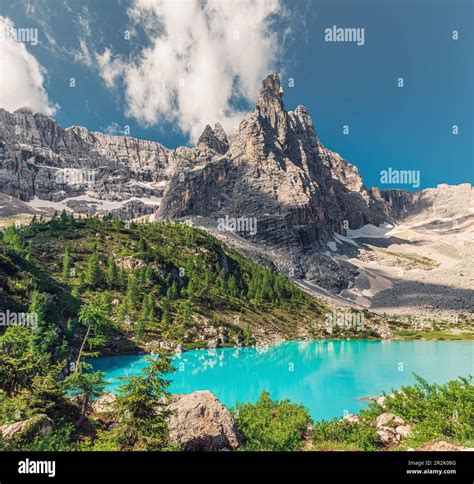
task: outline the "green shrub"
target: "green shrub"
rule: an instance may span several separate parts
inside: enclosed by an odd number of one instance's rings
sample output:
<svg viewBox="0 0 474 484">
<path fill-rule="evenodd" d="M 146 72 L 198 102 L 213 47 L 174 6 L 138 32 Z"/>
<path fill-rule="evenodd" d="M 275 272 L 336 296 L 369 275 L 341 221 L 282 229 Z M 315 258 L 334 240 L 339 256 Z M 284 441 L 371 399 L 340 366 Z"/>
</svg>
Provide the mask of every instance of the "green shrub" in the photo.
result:
<svg viewBox="0 0 474 484">
<path fill-rule="evenodd" d="M 413 426 L 413 441 L 410 445 L 416 445 L 438 439 L 446 440 L 451 442 L 468 446 L 472 446 L 474 442 L 474 386 L 472 382 L 472 377 L 460 378 L 442 385 L 436 384 L 430 384 L 415 374 L 417 382 L 414 386 L 404 387 L 386 400 L 383 408 L 375 403 L 371 403 L 371 408 L 366 412 L 367 416 L 376 416 L 383 412 L 388 412 L 398 415 Z"/>
<path fill-rule="evenodd" d="M 268 392 L 262 392 L 258 401 L 254 404 L 249 403 L 237 405 L 233 412 L 237 428 L 243 440 L 241 450 L 250 451 L 290 451 L 299 450 L 304 442 L 304 435 L 311 421 L 309 414 L 304 406 L 291 403 L 287 400 L 279 401 L 272 400 Z"/>
<path fill-rule="evenodd" d="M 370 422 L 363 420 L 358 423 L 353 423 L 346 420 L 336 419 L 328 421 L 317 422 L 314 427 L 312 433 L 312 438 L 315 449 L 330 449 L 353 450 L 375 450 L 382 446 L 374 428 L 371 427 Z"/>
<path fill-rule="evenodd" d="M 312 433 L 313 446 L 315 450 L 324 449 L 355 450 L 376 450 L 382 446 L 371 423 L 382 413 L 392 413 L 404 419 L 412 428 L 412 436 L 401 440 L 401 444 L 395 449 L 415 448 L 434 441 L 443 440 L 456 444 L 470 447 L 474 445 L 474 388 L 471 377 L 458 379 L 442 385 L 429 383 L 415 375 L 416 383 L 393 392 L 393 396 L 386 399 L 383 407 L 375 402 L 371 402 L 369 409 L 360 412 L 361 423 L 351 423 L 345 420 L 336 419 L 316 423 Z"/>
<path fill-rule="evenodd" d="M 67 424 L 59 428 L 53 430 L 45 435 L 38 436 L 33 440 L 29 442 L 17 442 L 13 443 L 13 447 L 18 450 L 25 451 L 72 451 L 77 450 L 76 445 L 73 441 L 73 425 Z"/>
</svg>

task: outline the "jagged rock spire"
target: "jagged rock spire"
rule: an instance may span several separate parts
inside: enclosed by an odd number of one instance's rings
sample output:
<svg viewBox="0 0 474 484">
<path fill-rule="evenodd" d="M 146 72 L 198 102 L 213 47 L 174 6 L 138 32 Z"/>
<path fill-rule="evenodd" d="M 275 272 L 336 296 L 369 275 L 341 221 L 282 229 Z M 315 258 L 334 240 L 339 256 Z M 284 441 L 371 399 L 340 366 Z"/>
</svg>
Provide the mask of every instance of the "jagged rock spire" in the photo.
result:
<svg viewBox="0 0 474 484">
<path fill-rule="evenodd" d="M 263 80 L 256 106 L 257 112 L 260 118 L 265 121 L 273 128 L 278 139 L 283 147 L 286 143 L 287 134 L 288 128 L 288 114 L 285 109 L 283 101 L 283 89 L 281 85 L 278 73 L 273 73 Z"/>
<path fill-rule="evenodd" d="M 210 125 L 206 125 L 205 129 L 199 138 L 197 144 L 198 147 L 206 147 L 211 149 L 221 154 L 225 154 L 229 148 L 229 144 L 227 136 L 221 125 L 217 122 L 213 130 Z"/>
<path fill-rule="evenodd" d="M 284 91 L 281 85 L 278 72 L 269 75 L 262 81 L 262 85 L 259 92 L 259 98 L 257 102 L 257 108 L 263 116 L 268 111 L 269 107 L 277 108 L 280 110 L 284 110 L 283 95 Z"/>
<path fill-rule="evenodd" d="M 213 130 L 216 138 L 220 141 L 228 146 L 229 142 L 226 134 L 223 128 L 220 123 L 216 123 Z"/>
</svg>

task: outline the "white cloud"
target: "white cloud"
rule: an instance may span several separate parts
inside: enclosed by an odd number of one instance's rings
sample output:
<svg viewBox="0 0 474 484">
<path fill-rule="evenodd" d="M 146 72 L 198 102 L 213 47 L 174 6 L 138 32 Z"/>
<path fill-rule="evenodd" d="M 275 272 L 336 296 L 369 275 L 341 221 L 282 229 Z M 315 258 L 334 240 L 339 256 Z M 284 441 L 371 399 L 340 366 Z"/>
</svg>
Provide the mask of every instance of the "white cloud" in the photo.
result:
<svg viewBox="0 0 474 484">
<path fill-rule="evenodd" d="M 261 80 L 273 70 L 279 38 L 271 23 L 273 14 L 282 14 L 282 8 L 278 0 L 257 1 L 253 0 L 194 0 L 183 2 L 164 0 L 136 0 L 129 12 L 133 21 L 143 27 L 149 37 L 150 45 L 142 49 L 138 57 L 131 60 L 115 57 L 109 49 L 96 57 L 101 75 L 109 87 L 115 86 L 118 79 L 123 81 L 128 115 L 147 125 L 154 125 L 163 121 L 175 122 L 195 142 L 206 124 L 221 122 L 229 133 L 244 114 L 235 108 L 235 94 L 240 100 L 255 101 Z"/>
<path fill-rule="evenodd" d="M 113 122 L 110 124 L 105 128 L 101 128 L 104 133 L 115 136 L 119 135 L 123 135 L 124 131 L 121 127 L 117 122 Z"/>
<path fill-rule="evenodd" d="M 8 38 L 8 33 L 15 29 L 15 25 L 9 18 L 0 16 L 0 56 L 1 60 L 0 79 L 0 106 L 10 111 L 23 107 L 30 107 L 33 111 L 53 115 L 56 109 L 49 101 L 48 95 L 43 86 L 45 70 L 38 62 L 33 55 L 29 53 L 23 42 L 17 42 Z"/>
</svg>

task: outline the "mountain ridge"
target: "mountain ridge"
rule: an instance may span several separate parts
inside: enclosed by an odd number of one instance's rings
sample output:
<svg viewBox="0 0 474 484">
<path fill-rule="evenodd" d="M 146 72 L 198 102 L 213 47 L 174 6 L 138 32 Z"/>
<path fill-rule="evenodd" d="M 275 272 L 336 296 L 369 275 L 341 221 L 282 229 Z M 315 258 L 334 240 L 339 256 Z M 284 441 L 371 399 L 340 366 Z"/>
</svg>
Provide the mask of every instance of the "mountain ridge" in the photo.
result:
<svg viewBox="0 0 474 484">
<path fill-rule="evenodd" d="M 102 215 L 109 213 L 122 219 L 185 219 L 204 228 L 257 258 L 265 255 L 286 275 L 339 295 L 349 290 L 349 300 L 358 301 L 363 296 L 350 293 L 363 269 L 358 266 L 357 258 L 368 249 L 359 247 L 354 264 L 354 241 L 347 235 L 366 226 L 397 225 L 418 211 L 431 210 L 439 196 L 462 208 L 457 215 L 461 221 L 470 214 L 468 205 L 472 194 L 468 184 L 451 187 L 438 186 L 434 199 L 427 189 L 413 192 L 366 187 L 356 167 L 323 145 L 317 136 L 311 116 L 305 106 L 299 105 L 292 111 L 286 111 L 283 99 L 283 91 L 278 74 L 274 73 L 263 80 L 255 110 L 247 114 L 232 134 L 226 134 L 220 124 L 206 126 L 195 147 L 166 148 L 159 142 L 93 132 L 77 125 L 62 129 L 52 118 L 23 109 L 13 113 L 0 109 L 0 192 L 7 208 L 12 211 L 25 209 L 17 199 L 26 202 L 33 210 L 64 209 L 84 215 Z M 242 222 L 243 230 L 229 229 L 219 221 L 231 219 Z M 248 225 L 255 226 L 256 231 L 245 230 Z"/>
</svg>

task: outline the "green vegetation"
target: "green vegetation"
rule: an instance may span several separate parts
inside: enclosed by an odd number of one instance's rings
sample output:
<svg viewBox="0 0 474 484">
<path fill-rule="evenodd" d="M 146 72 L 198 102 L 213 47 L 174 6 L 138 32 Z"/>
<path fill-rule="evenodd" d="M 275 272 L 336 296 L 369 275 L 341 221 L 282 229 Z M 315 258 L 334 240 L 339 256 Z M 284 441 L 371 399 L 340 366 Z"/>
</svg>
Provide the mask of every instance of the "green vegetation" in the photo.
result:
<svg viewBox="0 0 474 484">
<path fill-rule="evenodd" d="M 169 442 L 167 423 L 167 411 L 165 407 L 166 397 L 170 396 L 167 390 L 170 381 L 163 378 L 162 374 L 169 374 L 175 370 L 171 363 L 172 357 L 171 353 L 162 353 L 160 358 L 148 358 L 149 366 L 145 367 L 140 376 L 125 378 L 123 384 L 119 390 L 119 395 L 114 405 L 115 416 L 117 423 L 113 430 L 102 434 L 102 440 L 113 445 L 113 449 L 122 450 L 162 450 L 168 446 Z M 103 443 L 100 438 L 95 448 L 102 449 Z"/>
<path fill-rule="evenodd" d="M 403 318 L 397 318 L 388 319 L 388 323 L 392 332 L 398 337 L 407 340 L 435 340 L 458 341 L 474 341 L 472 314 L 457 314 L 453 317 L 448 316 L 436 318 L 407 316 Z M 422 326 L 423 330 L 414 330 Z"/>
<path fill-rule="evenodd" d="M 439 266 L 439 263 L 427 257 L 411 254 L 395 252 L 382 248 L 378 248 L 377 250 L 384 253 L 394 257 L 398 259 L 398 261 L 402 266 L 407 263 L 411 264 L 415 264 L 427 270 L 433 269 Z"/>
<path fill-rule="evenodd" d="M 382 447 L 374 428 L 373 428 L 368 420 L 363 420 L 359 423 L 354 423 L 341 419 L 335 419 L 328 421 L 324 421 L 316 423 L 312 432 L 313 450 L 360 450 L 369 451 L 376 450 Z"/>
<path fill-rule="evenodd" d="M 32 296 L 35 292 L 45 306 L 41 331 L 43 344 L 52 344 L 57 330 L 61 333 L 60 348 L 71 333 L 81 337 L 86 354 L 111 354 L 136 352 L 141 348 L 147 351 L 156 349 L 162 341 L 184 348 L 205 347 L 208 342 L 222 346 L 255 344 L 255 333 L 293 338 L 311 322 L 322 321 L 325 310 L 324 306 L 300 290 L 281 274 L 261 266 L 233 251 L 216 239 L 203 231 L 178 223 L 125 224 L 118 220 L 74 219 L 65 212 L 47 223 L 34 218 L 28 226 L 20 228 L 9 227 L 0 241 L 0 304 L 12 311 L 26 311 L 33 302 Z M 108 315 L 107 321 L 94 321 L 95 315 L 83 313 L 92 310 Z"/>
<path fill-rule="evenodd" d="M 409 448 L 416 448 L 428 443 L 442 440 L 457 445 L 463 445 L 471 448 L 474 444 L 474 386 L 471 378 L 460 378 L 442 385 L 430 384 L 421 378 L 415 375 L 417 383 L 412 386 L 402 387 L 401 391 L 396 391 L 384 401 L 383 407 L 375 402 L 371 402 L 369 409 L 365 410 L 360 413 L 361 422 L 355 423 L 336 419 L 320 422 L 315 425 L 312 433 L 313 449 L 318 450 L 338 449 L 345 450 L 375 450 L 383 448 L 372 424 L 381 413 L 392 413 L 402 418 L 411 428 L 411 436 L 403 438 L 399 445 L 390 448 L 390 450 L 405 450 Z"/>
<path fill-rule="evenodd" d="M 237 429 L 243 440 L 241 450 L 248 451 L 293 451 L 303 448 L 305 435 L 311 422 L 309 414 L 304 406 L 292 403 L 287 400 L 281 401 L 272 400 L 267 392 L 263 392 L 256 403 L 238 404 L 233 411 Z"/>
<path fill-rule="evenodd" d="M 10 440 L 0 439 L 0 449 L 47 450 L 169 450 L 170 446 L 164 404 L 168 395 L 169 382 L 163 375 L 172 373 L 171 354 L 158 350 L 162 342 L 185 349 L 207 347 L 212 340 L 221 345 L 255 344 L 257 332 L 294 338 L 300 328 L 323 318 L 326 309 L 278 273 L 260 266 L 234 252 L 205 232 L 179 224 L 162 223 L 125 225 L 117 220 L 75 219 L 64 213 L 49 222 L 33 219 L 30 225 L 22 228 L 8 227 L 0 240 L 0 307 L 16 313 L 35 314 L 34 324 L 0 326 L 0 425 L 29 420 L 28 424 Z M 242 450 L 300 450 L 312 444 L 314 449 L 374 450 L 383 448 L 371 424 L 381 412 L 391 412 L 406 420 L 413 430 L 411 437 L 403 439 L 398 448 L 416 447 L 433 440 L 444 440 L 473 447 L 474 396 L 472 381 L 464 378 L 444 385 L 431 385 L 419 379 L 416 385 L 404 388 L 386 401 L 384 409 L 373 402 L 361 415 L 361 424 L 342 421 L 318 422 L 310 432 L 311 419 L 305 407 L 286 401 L 274 401 L 264 392 L 256 404 L 239 404 L 233 411 L 237 428 L 242 437 Z M 139 376 L 125 379 L 110 415 L 96 415 L 92 407 L 105 388 L 104 374 L 92 370 L 83 360 L 87 357 L 136 351 L 140 349 L 154 350 L 157 354 Z"/>
<path fill-rule="evenodd" d="M 451 381 L 443 385 L 435 384 L 430 384 L 421 378 L 415 375 L 417 382 L 414 386 L 403 387 L 385 402 L 383 411 L 398 415 L 413 426 L 413 438 L 403 441 L 403 447 L 415 447 L 432 440 L 444 440 L 455 444 L 459 444 L 470 447 L 474 446 L 474 385 L 471 377 Z M 382 408 L 376 404 L 372 404 L 371 408 L 367 413 L 368 418 L 380 413 Z"/>
<path fill-rule="evenodd" d="M 442 340 L 451 341 L 474 341 L 474 332 L 464 332 L 454 333 L 446 331 L 427 331 L 423 332 L 419 331 L 398 331 L 397 334 L 400 337 L 407 340 L 435 340 L 444 341 Z"/>
</svg>

